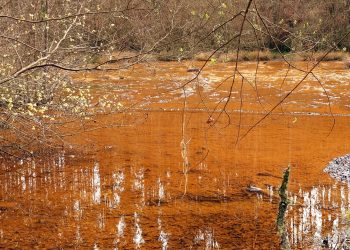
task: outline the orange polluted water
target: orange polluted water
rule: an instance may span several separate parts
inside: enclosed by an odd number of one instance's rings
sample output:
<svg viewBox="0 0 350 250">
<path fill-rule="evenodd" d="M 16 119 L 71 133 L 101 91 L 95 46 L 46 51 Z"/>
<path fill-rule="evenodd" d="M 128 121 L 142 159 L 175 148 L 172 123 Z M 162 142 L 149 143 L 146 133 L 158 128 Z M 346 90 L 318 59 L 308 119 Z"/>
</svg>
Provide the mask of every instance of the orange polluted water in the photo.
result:
<svg viewBox="0 0 350 250">
<path fill-rule="evenodd" d="M 116 122 L 123 126 L 99 129 L 71 138 L 73 143 L 90 147 L 79 153 L 62 153 L 35 160 L 10 164 L 4 161 L 0 169 L 0 248 L 20 248 L 160 249 L 279 249 L 279 240 L 275 225 L 279 200 L 278 191 L 284 169 L 291 163 L 290 196 L 291 203 L 286 220 L 291 248 L 316 249 L 321 247 L 323 239 L 328 238 L 330 246 L 337 247 L 347 230 L 346 214 L 350 206 L 350 192 L 347 185 L 336 182 L 322 171 L 331 159 L 349 152 L 350 133 L 349 98 L 350 71 L 345 69 L 342 63 L 323 63 L 315 72 L 326 90 L 327 95 L 316 80 L 309 76 L 280 107 L 235 146 L 237 135 L 241 136 L 286 94 L 305 74 L 289 68 L 282 62 L 261 64 L 255 81 L 256 63 L 243 63 L 239 65 L 240 73 L 246 77 L 242 85 L 239 77 L 234 85 L 230 101 L 226 108 L 228 115 L 210 111 L 221 101 L 219 112 L 223 108 L 232 80 L 233 64 L 210 64 L 196 80 L 186 86 L 185 90 L 173 90 L 196 75 L 186 71 L 190 62 L 155 63 L 150 65 L 138 65 L 131 69 L 116 72 L 112 71 L 74 75 L 75 80 L 100 88 L 107 86 L 120 95 L 126 112 L 96 119 L 101 125 Z M 336 122 L 332 131 L 333 119 L 329 112 L 327 94 L 330 99 Z M 185 143 L 189 165 L 184 167 L 184 151 L 181 142 Z M 259 187 L 262 191 L 258 193 L 248 191 L 249 186 Z M 297 63 L 303 70 L 311 67 L 305 63 Z M 185 118 L 183 112 L 185 95 L 186 99 Z"/>
</svg>

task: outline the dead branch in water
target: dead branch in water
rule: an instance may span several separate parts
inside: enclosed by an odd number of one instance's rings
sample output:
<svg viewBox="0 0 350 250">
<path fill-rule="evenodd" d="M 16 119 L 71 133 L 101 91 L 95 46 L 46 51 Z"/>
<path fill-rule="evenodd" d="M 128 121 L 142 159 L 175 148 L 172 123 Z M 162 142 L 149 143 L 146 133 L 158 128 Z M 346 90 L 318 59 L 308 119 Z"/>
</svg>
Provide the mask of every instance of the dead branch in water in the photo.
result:
<svg viewBox="0 0 350 250">
<path fill-rule="evenodd" d="M 281 249 L 284 250 L 289 250 L 290 248 L 288 236 L 288 233 L 285 226 L 285 214 L 286 214 L 289 202 L 287 192 L 290 170 L 290 165 L 284 172 L 281 186 L 279 190 L 280 201 L 279 205 L 279 209 L 277 219 L 277 226 L 278 234 L 280 235 L 281 239 Z"/>
</svg>

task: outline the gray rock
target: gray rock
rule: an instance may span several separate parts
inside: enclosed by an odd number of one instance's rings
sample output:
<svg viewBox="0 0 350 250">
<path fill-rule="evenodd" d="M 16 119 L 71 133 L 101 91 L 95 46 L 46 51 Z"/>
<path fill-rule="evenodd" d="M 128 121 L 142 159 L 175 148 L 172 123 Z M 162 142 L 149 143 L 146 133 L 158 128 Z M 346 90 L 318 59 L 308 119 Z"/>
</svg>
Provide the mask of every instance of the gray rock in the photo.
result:
<svg viewBox="0 0 350 250">
<path fill-rule="evenodd" d="M 350 184 L 350 154 L 347 154 L 347 155 L 335 158 L 331 161 L 330 161 L 328 165 L 324 170 L 324 172 L 328 173 L 330 176 L 339 181 L 345 182 L 349 184 Z"/>
</svg>

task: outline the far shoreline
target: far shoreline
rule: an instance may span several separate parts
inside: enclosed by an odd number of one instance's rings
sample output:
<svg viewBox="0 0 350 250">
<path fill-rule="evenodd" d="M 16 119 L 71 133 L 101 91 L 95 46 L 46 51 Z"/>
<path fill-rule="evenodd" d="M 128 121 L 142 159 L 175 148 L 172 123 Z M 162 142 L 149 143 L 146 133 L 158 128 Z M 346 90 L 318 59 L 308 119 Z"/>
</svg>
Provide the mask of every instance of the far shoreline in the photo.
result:
<svg viewBox="0 0 350 250">
<path fill-rule="evenodd" d="M 204 62 L 208 61 L 212 63 L 217 63 L 234 62 L 238 59 L 239 62 L 254 62 L 283 61 L 285 60 L 295 62 L 310 62 L 314 61 L 316 62 L 321 60 L 325 62 L 333 61 L 344 62 L 346 68 L 350 69 L 350 53 L 346 51 L 334 51 L 330 52 L 325 56 L 328 51 L 306 52 L 278 53 L 267 50 L 240 50 L 237 59 L 237 52 L 234 51 L 230 52 L 216 52 L 210 51 L 194 53 L 193 54 L 182 52 L 159 52 L 151 51 L 153 52 L 139 51 L 115 51 L 111 53 L 96 57 L 90 58 L 90 63 L 94 64 L 95 63 L 113 63 L 134 60 L 138 62 L 153 61 L 167 62 L 176 61 L 185 61 Z"/>
</svg>

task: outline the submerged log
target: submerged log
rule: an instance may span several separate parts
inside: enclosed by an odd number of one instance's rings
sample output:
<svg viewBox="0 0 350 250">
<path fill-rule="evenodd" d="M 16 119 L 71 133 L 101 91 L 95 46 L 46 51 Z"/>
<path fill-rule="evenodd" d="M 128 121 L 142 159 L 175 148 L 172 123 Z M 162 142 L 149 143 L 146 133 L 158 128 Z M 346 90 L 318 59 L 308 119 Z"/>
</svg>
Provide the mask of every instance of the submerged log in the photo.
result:
<svg viewBox="0 0 350 250">
<path fill-rule="evenodd" d="M 249 192 L 256 193 L 262 193 L 262 189 L 258 187 L 252 186 L 254 185 L 249 185 L 246 190 Z"/>
<path fill-rule="evenodd" d="M 189 68 L 188 67 L 187 72 L 198 72 L 201 70 L 198 68 Z"/>
</svg>

